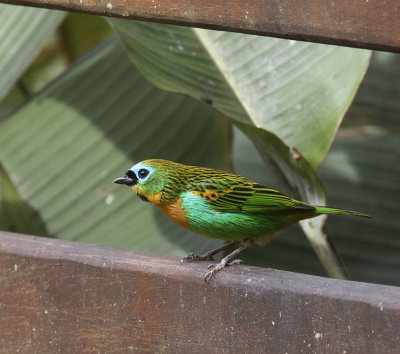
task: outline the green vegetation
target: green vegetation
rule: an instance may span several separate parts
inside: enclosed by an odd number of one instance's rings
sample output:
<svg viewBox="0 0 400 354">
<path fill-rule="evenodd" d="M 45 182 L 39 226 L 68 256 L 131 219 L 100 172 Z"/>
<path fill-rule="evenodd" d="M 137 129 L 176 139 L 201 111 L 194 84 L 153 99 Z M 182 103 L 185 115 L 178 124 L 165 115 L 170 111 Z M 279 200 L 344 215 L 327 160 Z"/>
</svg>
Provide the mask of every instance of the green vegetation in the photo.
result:
<svg viewBox="0 0 400 354">
<path fill-rule="evenodd" d="M 130 191 L 112 184 L 112 180 L 136 162 L 153 157 L 230 170 L 317 205 L 326 203 L 325 190 L 330 206 L 361 211 L 373 215 L 373 220 L 337 216 L 329 217 L 326 226 L 324 216 L 301 223 L 306 239 L 298 227 L 290 228 L 268 246 L 251 248 L 242 256 L 246 263 L 314 274 L 326 274 L 320 263 L 331 276 L 344 277 L 344 272 L 327 240 L 326 230 L 353 279 L 400 285 L 398 274 L 400 245 L 398 216 L 400 191 L 398 161 L 400 57 L 394 54 L 374 53 L 369 69 L 370 51 L 238 34 L 115 19 L 109 19 L 0 4 L 0 74 L 0 162 L 2 166 L 0 178 L 0 225 L 2 229 L 78 241 L 182 256 L 191 251 L 199 253 L 218 245 L 219 241 L 202 238 L 175 226 L 156 210 L 133 196 Z M 337 129 L 346 113 L 342 128 Z"/>
</svg>

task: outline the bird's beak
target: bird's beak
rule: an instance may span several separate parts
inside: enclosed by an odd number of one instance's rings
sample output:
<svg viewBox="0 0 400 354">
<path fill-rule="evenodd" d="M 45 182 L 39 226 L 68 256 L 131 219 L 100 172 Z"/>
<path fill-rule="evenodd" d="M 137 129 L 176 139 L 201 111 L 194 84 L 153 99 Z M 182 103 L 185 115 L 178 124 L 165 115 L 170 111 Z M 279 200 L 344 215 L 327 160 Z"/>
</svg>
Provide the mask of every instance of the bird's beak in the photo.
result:
<svg viewBox="0 0 400 354">
<path fill-rule="evenodd" d="M 120 184 L 124 184 L 128 186 L 131 186 L 136 184 L 137 183 L 137 179 L 135 179 L 131 178 L 126 175 L 119 177 L 114 180 L 113 183 Z"/>
</svg>

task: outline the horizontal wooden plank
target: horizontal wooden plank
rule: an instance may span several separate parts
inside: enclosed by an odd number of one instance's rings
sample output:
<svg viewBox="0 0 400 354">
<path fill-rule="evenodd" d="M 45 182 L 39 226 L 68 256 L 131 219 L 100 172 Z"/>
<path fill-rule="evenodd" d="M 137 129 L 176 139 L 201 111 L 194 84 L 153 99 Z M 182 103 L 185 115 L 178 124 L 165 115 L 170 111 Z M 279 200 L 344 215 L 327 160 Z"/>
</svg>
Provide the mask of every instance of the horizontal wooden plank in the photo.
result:
<svg viewBox="0 0 400 354">
<path fill-rule="evenodd" d="M 186 0 L 182 1 L 166 0 L 44 0 L 0 0 L 0 2 L 82 12 L 92 14 L 183 25 L 197 27 L 248 33 L 355 47 L 400 52 L 400 6 L 397 0 L 376 1 L 360 0 L 332 0 L 328 1 L 312 0 L 255 0 L 251 1 L 243 0 L 227 0 L 223 1 L 205 0 Z"/>
<path fill-rule="evenodd" d="M 96 352 L 245 353 L 253 352 L 286 353 L 398 353 L 400 346 L 400 288 L 379 285 L 337 280 L 240 265 L 219 272 L 210 284 L 203 281 L 207 263 L 181 263 L 174 257 L 148 255 L 137 252 L 0 232 L 0 347 L 7 352 L 32 352 L 43 353 L 92 351 Z"/>
</svg>

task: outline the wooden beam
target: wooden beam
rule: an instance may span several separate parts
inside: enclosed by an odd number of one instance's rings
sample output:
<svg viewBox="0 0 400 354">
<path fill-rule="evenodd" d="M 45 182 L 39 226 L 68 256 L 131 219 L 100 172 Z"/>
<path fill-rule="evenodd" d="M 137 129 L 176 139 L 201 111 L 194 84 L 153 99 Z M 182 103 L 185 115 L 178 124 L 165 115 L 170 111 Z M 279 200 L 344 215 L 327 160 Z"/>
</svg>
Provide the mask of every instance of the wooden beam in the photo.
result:
<svg viewBox="0 0 400 354">
<path fill-rule="evenodd" d="M 0 0 L 0 2 L 81 12 L 91 14 L 182 25 L 205 28 L 247 33 L 355 47 L 400 52 L 400 8 L 398 0 L 375 1 L 361 0 L 332 0 L 328 1 L 314 0 L 227 0 L 223 1 L 207 0 L 186 0 L 180 1 L 168 0 L 12 0 Z"/>
<path fill-rule="evenodd" d="M 178 258 L 148 255 L 137 252 L 43 238 L 0 232 L 0 347 L 7 352 L 35 352 L 39 353 L 72 352 L 155 352 L 184 353 L 195 352 L 242 353 L 246 352 L 293 353 L 396 353 L 400 347 L 400 288 L 387 286 L 329 279 L 275 270 L 243 266 L 235 266 L 222 271 L 208 284 L 203 281 L 208 263 L 180 263 Z"/>
</svg>

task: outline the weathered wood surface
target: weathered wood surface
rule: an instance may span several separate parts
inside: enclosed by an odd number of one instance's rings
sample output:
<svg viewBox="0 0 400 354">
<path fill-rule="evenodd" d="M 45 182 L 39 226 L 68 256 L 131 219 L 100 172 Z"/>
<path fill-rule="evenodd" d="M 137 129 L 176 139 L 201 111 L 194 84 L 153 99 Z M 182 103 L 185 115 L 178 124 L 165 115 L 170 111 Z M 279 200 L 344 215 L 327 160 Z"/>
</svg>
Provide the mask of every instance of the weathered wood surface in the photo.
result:
<svg viewBox="0 0 400 354">
<path fill-rule="evenodd" d="M 120 353 L 136 352 L 197 353 L 400 353 L 400 288 L 387 286 L 329 279 L 281 271 L 244 266 L 235 266 L 222 271 L 208 285 L 203 280 L 208 263 L 193 263 L 181 264 L 176 257 L 152 256 L 136 252 L 0 232 L 0 352 L 54 353 L 59 352 L 104 352 Z"/>
<path fill-rule="evenodd" d="M 314 0 L 255 0 L 251 1 L 243 0 L 227 0 L 223 1 L 207 0 L 186 0 L 182 1 L 168 0 L 27 0 L 0 0 L 0 2 L 82 12 L 92 14 L 118 17 L 199 27 L 279 37 L 357 47 L 400 52 L 400 5 L 398 0 L 373 1 L 363 0 L 332 0 L 328 1 Z"/>
</svg>

